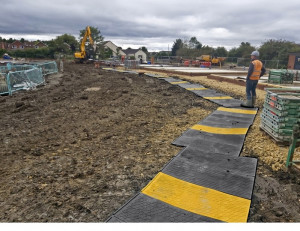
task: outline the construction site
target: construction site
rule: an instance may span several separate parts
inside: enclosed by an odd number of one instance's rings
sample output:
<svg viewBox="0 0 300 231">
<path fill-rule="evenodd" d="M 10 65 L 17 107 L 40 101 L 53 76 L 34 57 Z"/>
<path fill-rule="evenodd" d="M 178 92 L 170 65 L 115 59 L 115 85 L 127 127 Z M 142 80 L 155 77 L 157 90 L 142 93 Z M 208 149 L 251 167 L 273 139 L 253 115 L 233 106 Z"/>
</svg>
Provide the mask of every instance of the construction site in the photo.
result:
<svg viewBox="0 0 300 231">
<path fill-rule="evenodd" d="M 234 222 L 300 222 L 300 174 L 298 163 L 300 156 L 299 142 L 300 94 L 300 79 L 297 71 L 279 70 L 269 70 L 258 82 L 256 106 L 252 108 L 244 108 L 240 106 L 245 98 L 245 82 L 248 68 L 242 67 L 232 69 L 228 66 L 218 67 L 190 67 L 178 64 L 169 65 L 153 64 L 141 65 L 133 61 L 123 65 L 107 65 L 104 61 L 89 64 L 58 60 L 43 61 L 37 60 L 24 63 L 3 63 L 0 67 L 0 115 L 1 165 L 0 200 L 0 222 Z"/>
</svg>

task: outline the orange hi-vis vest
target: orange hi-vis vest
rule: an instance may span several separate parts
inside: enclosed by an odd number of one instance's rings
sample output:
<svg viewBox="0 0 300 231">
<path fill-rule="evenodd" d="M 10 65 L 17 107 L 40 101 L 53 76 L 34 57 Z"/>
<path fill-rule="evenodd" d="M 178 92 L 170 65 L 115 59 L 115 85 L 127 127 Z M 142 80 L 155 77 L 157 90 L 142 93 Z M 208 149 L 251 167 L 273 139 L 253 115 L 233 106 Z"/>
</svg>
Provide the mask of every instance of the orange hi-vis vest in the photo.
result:
<svg viewBox="0 0 300 231">
<path fill-rule="evenodd" d="M 252 61 L 252 62 L 254 66 L 254 69 L 250 77 L 250 80 L 259 80 L 261 72 L 263 66 L 262 62 L 258 60 L 256 60 Z"/>
</svg>

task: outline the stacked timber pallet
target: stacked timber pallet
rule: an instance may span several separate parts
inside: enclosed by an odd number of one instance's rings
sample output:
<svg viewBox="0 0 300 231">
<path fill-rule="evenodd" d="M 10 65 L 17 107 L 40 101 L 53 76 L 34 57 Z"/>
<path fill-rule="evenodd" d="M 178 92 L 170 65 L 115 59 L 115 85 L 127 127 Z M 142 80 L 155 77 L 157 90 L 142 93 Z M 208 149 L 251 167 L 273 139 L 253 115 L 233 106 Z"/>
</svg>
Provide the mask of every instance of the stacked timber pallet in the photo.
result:
<svg viewBox="0 0 300 231">
<path fill-rule="evenodd" d="M 274 69 L 269 71 L 268 83 L 283 84 L 292 84 L 294 79 L 294 73 L 292 71 L 281 69 L 283 70 L 276 70 Z"/>
<path fill-rule="evenodd" d="M 263 110 L 261 116 L 261 122 L 260 127 L 271 136 L 278 142 L 283 143 L 290 143 L 293 131 L 293 126 L 299 122 L 300 122 L 300 88 L 266 88 L 266 96 Z"/>
</svg>

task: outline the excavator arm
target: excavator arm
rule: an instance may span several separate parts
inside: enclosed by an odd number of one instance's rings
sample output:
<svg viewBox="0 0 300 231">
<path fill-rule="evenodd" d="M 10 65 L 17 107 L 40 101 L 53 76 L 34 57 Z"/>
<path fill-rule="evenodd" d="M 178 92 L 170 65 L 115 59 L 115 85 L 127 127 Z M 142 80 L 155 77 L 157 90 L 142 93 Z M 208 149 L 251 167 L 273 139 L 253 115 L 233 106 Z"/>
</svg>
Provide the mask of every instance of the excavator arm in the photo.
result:
<svg viewBox="0 0 300 231">
<path fill-rule="evenodd" d="M 75 59 L 79 59 L 82 60 L 86 59 L 86 53 L 85 44 L 87 40 L 88 37 L 89 39 L 89 41 L 91 45 L 95 45 L 94 44 L 93 40 L 91 36 L 91 31 L 89 26 L 87 26 L 86 29 L 84 36 L 81 42 L 80 48 L 80 52 L 76 52 L 75 55 L 74 53 Z"/>
</svg>

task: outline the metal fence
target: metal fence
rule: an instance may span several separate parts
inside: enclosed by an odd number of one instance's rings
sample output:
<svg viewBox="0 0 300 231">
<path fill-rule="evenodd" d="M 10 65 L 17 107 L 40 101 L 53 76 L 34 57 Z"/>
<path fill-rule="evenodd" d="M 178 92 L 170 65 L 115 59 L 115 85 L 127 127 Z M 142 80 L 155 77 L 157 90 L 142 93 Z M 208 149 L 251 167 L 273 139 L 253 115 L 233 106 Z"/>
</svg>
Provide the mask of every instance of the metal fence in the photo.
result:
<svg viewBox="0 0 300 231">
<path fill-rule="evenodd" d="M 125 68 L 128 69 L 138 69 L 140 66 L 140 62 L 136 60 L 125 60 L 124 63 Z"/>
<path fill-rule="evenodd" d="M 39 63 L 33 63 L 29 65 L 16 65 L 8 63 L 6 66 L 0 66 L 0 95 L 9 94 L 10 96 L 14 92 L 20 90 L 24 90 L 33 89 L 40 85 L 45 84 L 45 77 L 43 76 L 50 74 L 57 73 L 58 71 L 57 65 L 55 61 L 51 62 Z"/>
<path fill-rule="evenodd" d="M 34 63 L 31 65 L 37 66 L 37 67 L 42 69 L 42 71 L 43 75 L 54 74 L 52 73 L 57 73 L 58 71 L 57 63 L 54 61 L 50 61 L 52 62 L 38 63 Z"/>
<path fill-rule="evenodd" d="M 33 89 L 37 87 L 37 86 L 45 83 L 45 81 L 41 68 L 33 67 L 35 68 L 29 69 L 31 70 L 17 71 L 12 71 L 8 73 L 5 74 L 6 79 L 7 91 L 8 92 L 0 92 L 0 94 L 7 94 L 12 95 L 13 92 L 20 90 L 24 90 Z M 5 90 L 4 88 L 1 90 Z"/>
<path fill-rule="evenodd" d="M 281 64 L 281 61 L 279 60 L 261 60 L 264 65 L 265 68 L 272 69 L 278 69 L 280 64 Z M 249 58 L 237 58 L 237 62 L 236 60 L 237 66 L 243 66 L 248 67 L 251 61 L 251 59 Z"/>
</svg>

